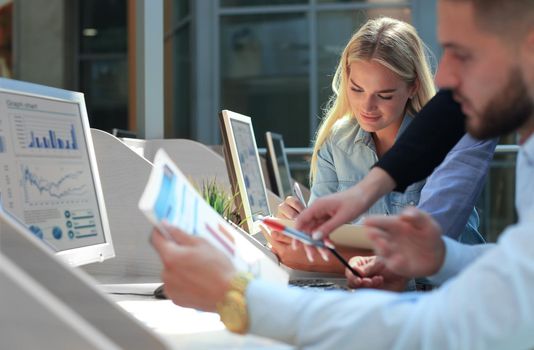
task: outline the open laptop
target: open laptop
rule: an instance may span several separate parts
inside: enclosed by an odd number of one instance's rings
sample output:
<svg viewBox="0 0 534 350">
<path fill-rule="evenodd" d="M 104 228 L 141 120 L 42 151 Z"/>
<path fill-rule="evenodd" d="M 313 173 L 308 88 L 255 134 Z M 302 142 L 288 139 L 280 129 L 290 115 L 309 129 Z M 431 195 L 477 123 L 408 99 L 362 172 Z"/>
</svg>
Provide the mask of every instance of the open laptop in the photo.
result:
<svg viewBox="0 0 534 350">
<path fill-rule="evenodd" d="M 244 228 L 246 232 L 239 228 L 235 228 L 256 245 L 266 254 L 273 255 L 266 241 L 261 232 L 259 225 L 258 215 L 271 216 L 271 210 L 269 205 L 268 194 L 262 172 L 257 146 L 254 135 L 251 118 L 228 110 L 223 110 L 220 114 L 220 124 L 227 169 L 230 180 L 235 196 L 235 204 L 244 219 Z M 284 267 L 290 273 L 290 283 L 297 284 L 302 286 L 311 285 L 317 285 L 321 287 L 328 287 L 332 282 L 344 284 L 345 279 L 333 274 L 299 271 Z"/>
<path fill-rule="evenodd" d="M 289 166 L 282 135 L 274 132 L 266 132 L 265 136 L 267 148 L 267 167 L 271 184 L 274 192 L 281 198 L 285 198 L 291 195 L 293 190 L 292 183 L 293 181 L 290 173 Z"/>
</svg>

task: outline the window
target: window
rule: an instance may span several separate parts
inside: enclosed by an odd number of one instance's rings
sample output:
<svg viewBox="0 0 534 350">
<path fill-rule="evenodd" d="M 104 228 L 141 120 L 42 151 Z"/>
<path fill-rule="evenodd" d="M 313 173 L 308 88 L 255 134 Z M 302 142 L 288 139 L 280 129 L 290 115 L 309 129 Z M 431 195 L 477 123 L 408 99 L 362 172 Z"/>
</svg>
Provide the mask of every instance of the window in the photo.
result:
<svg viewBox="0 0 534 350">
<path fill-rule="evenodd" d="M 127 15 L 126 0 L 86 0 L 78 2 L 79 22 L 79 91 L 84 91 L 91 127 L 109 131 L 113 128 L 128 129 L 127 111 L 128 101 L 127 35 Z"/>
</svg>

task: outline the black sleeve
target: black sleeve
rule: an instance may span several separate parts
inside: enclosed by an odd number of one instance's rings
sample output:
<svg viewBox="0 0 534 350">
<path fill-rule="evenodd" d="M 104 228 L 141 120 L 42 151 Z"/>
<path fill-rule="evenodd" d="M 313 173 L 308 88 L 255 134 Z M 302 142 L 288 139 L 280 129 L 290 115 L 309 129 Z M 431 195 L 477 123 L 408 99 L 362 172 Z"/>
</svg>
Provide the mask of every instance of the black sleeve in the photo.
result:
<svg viewBox="0 0 534 350">
<path fill-rule="evenodd" d="M 442 90 L 435 95 L 423 108 L 414 119 L 410 125 L 398 139 L 393 146 L 375 165 L 385 170 L 395 181 L 397 186 L 395 191 L 404 191 L 406 187 L 429 176 L 433 171 L 443 160 L 448 153 L 465 133 L 465 116 L 462 112 L 459 104 L 453 100 L 451 90 Z"/>
</svg>

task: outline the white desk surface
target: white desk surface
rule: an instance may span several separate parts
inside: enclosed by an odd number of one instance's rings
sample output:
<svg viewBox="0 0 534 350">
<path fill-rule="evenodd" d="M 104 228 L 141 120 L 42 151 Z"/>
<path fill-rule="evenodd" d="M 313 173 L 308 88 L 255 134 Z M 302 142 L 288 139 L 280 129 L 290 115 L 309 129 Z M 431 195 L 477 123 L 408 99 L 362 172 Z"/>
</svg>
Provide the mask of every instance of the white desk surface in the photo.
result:
<svg viewBox="0 0 534 350">
<path fill-rule="evenodd" d="M 121 307 L 148 327 L 167 340 L 174 348 L 181 349 L 270 349 L 285 350 L 294 348 L 286 344 L 251 335 L 240 336 L 227 331 L 219 319 L 218 315 L 214 313 L 203 312 L 188 308 L 184 308 L 174 304 L 169 300 L 158 300 L 151 296 L 119 294 L 108 294 Z M 143 294 L 153 290 L 157 284 L 139 284 L 132 289 L 127 287 L 103 286 L 103 290 L 112 290 L 118 292 L 129 292 Z"/>
</svg>

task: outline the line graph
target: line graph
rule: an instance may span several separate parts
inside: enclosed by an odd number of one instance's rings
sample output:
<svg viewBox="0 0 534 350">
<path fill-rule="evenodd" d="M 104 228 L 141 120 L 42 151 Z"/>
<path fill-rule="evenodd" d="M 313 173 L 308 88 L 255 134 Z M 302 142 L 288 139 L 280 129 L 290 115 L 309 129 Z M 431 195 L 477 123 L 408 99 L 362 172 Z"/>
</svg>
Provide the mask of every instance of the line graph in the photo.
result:
<svg viewBox="0 0 534 350">
<path fill-rule="evenodd" d="M 83 169 L 73 170 L 66 172 L 60 167 L 42 165 L 31 167 L 27 165 L 20 165 L 20 186 L 22 187 L 26 203 L 33 204 L 51 204 L 59 201 L 78 200 L 83 199 L 87 192 L 87 186 L 83 178 L 84 173 Z"/>
</svg>

